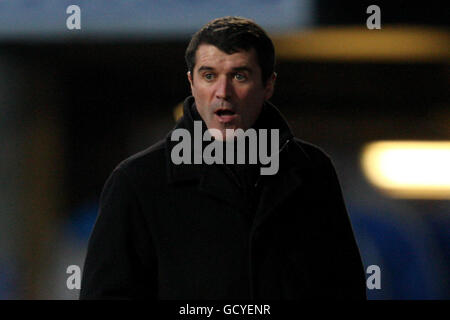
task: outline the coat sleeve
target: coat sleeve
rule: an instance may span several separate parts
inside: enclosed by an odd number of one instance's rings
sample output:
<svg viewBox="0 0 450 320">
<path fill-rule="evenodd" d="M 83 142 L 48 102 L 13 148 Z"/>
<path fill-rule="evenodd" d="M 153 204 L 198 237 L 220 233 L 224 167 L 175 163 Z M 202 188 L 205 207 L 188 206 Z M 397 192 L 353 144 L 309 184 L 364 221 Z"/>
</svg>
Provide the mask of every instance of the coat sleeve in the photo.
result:
<svg viewBox="0 0 450 320">
<path fill-rule="evenodd" d="M 332 212 L 332 234 L 333 238 L 330 244 L 331 248 L 330 252 L 334 253 L 333 260 L 333 265 L 330 267 L 334 276 L 333 279 L 337 285 L 335 287 L 335 297 L 339 299 L 366 299 L 366 289 L 364 268 L 352 227 L 350 219 L 346 209 L 341 189 L 335 169 L 330 159 L 327 157 L 324 173 L 327 174 L 325 178 L 327 191 L 325 199 L 326 212 Z"/>
<path fill-rule="evenodd" d="M 106 182 L 101 195 L 98 216 L 92 233 L 90 237 L 83 272 L 80 299 L 130 299 L 155 298 L 157 285 L 156 276 L 156 263 L 155 252 L 148 226 L 145 220 L 136 194 L 132 184 L 126 173 L 119 168 L 112 173 Z"/>
</svg>

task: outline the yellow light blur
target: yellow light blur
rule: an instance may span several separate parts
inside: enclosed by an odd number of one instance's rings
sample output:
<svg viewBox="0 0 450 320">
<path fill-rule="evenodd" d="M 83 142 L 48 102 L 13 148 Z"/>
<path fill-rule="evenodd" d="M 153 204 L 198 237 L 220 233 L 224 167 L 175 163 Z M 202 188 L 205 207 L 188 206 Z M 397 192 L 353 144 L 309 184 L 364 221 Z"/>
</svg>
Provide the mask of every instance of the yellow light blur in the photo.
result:
<svg viewBox="0 0 450 320">
<path fill-rule="evenodd" d="M 183 115 L 183 102 L 178 103 L 173 109 L 173 116 L 175 121 L 178 121 Z"/>
<path fill-rule="evenodd" d="M 370 30 L 363 26 L 330 26 L 281 34 L 273 35 L 273 40 L 276 50 L 277 56 L 282 59 L 289 59 L 351 61 L 358 61 L 373 62 L 377 61 L 388 62 L 408 61 L 413 62 L 448 62 L 450 57 L 450 33 L 447 29 L 421 26 L 397 25 L 383 25 L 381 30 Z"/>
<path fill-rule="evenodd" d="M 393 197 L 406 198 L 439 199 L 450 199 L 450 141 L 381 141 L 372 143 L 364 147 L 361 158 L 361 163 L 364 173 L 370 182 Z"/>
</svg>

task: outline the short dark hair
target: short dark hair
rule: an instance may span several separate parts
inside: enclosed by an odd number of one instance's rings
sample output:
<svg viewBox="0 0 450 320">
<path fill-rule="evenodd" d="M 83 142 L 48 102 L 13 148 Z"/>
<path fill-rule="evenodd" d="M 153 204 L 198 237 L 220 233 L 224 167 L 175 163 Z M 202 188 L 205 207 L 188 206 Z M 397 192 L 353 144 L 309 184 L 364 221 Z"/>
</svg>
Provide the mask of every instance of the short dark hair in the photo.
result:
<svg viewBox="0 0 450 320">
<path fill-rule="evenodd" d="M 195 57 L 198 47 L 202 44 L 212 44 L 225 53 L 230 54 L 244 50 L 248 51 L 254 48 L 256 53 L 259 65 L 261 69 L 263 85 L 265 85 L 270 76 L 273 74 L 275 66 L 275 52 L 273 44 L 271 40 L 263 29 L 253 21 L 248 18 L 227 16 L 215 19 L 205 25 L 197 32 L 193 36 L 185 52 L 185 58 L 188 70 L 193 78 L 193 71 L 195 64 Z"/>
</svg>

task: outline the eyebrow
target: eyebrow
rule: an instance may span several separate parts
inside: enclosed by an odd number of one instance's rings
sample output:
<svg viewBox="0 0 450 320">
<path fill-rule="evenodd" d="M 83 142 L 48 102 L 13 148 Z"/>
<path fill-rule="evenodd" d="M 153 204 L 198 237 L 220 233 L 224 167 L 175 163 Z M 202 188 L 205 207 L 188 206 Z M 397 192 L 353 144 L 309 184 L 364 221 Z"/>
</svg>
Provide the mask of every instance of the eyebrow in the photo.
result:
<svg viewBox="0 0 450 320">
<path fill-rule="evenodd" d="M 239 71 L 245 71 L 249 73 L 252 73 L 252 69 L 246 66 L 242 66 L 240 67 L 236 67 L 232 69 L 234 72 Z M 196 71 L 199 73 L 203 71 L 212 71 L 215 69 L 212 67 L 206 66 L 202 66 Z"/>
</svg>

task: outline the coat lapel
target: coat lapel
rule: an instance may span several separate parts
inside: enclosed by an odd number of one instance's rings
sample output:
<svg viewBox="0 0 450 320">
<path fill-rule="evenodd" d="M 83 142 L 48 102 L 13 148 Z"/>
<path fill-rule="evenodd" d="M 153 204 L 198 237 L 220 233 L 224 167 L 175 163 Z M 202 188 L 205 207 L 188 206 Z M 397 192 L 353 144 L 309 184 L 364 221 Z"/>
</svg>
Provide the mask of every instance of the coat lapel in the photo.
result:
<svg viewBox="0 0 450 320">
<path fill-rule="evenodd" d="M 222 201 L 234 206 L 238 205 L 240 202 L 239 188 L 230 176 L 226 174 L 222 168 L 219 168 L 218 165 L 204 165 L 204 167 L 200 181 L 198 187 L 201 192 Z"/>
<path fill-rule="evenodd" d="M 280 166 L 283 166 L 276 175 L 264 177 L 265 181 L 264 186 L 261 192 L 261 197 L 254 223 L 254 229 L 256 229 L 271 216 L 275 213 L 277 208 L 282 204 L 295 192 L 300 188 L 305 187 L 305 179 L 308 174 L 309 176 L 314 168 L 313 163 L 300 146 L 293 141 L 290 141 L 286 150 L 280 153 Z"/>
</svg>

